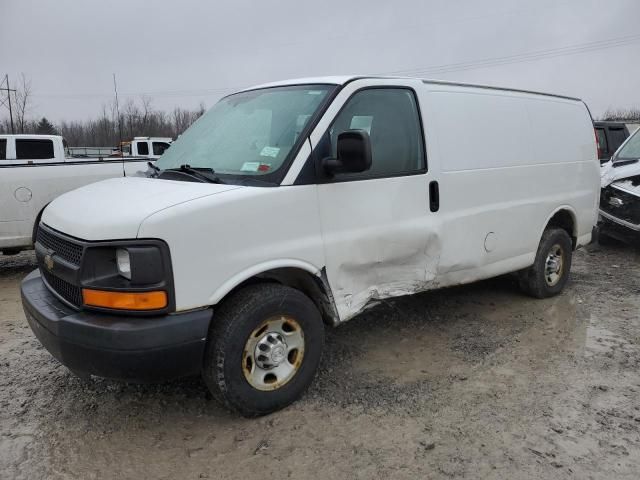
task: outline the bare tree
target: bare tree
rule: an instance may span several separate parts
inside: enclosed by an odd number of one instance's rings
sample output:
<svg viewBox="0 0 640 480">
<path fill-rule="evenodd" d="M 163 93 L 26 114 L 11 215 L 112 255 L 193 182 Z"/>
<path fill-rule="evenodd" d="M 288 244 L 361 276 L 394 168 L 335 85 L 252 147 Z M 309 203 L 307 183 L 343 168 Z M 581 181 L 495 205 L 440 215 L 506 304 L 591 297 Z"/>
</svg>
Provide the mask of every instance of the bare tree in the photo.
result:
<svg viewBox="0 0 640 480">
<path fill-rule="evenodd" d="M 636 122 L 640 122 L 640 108 L 628 108 L 626 109 L 608 109 L 603 115 L 602 120 L 609 121 L 617 121 Z"/>
<path fill-rule="evenodd" d="M 86 121 L 63 121 L 55 125 L 55 129 L 63 135 L 70 146 L 85 146 L 116 147 L 121 140 L 130 139 L 135 136 L 162 136 L 176 138 L 204 113 L 205 105 L 201 103 L 197 110 L 189 110 L 177 107 L 168 114 L 153 108 L 153 98 L 144 96 L 135 101 L 131 98 L 120 108 L 118 117 L 115 102 L 103 104 L 100 114 L 94 119 Z M 23 133 L 37 133 L 39 122 L 29 118 L 32 107 L 31 100 L 31 83 L 23 74 L 19 87 L 20 113 L 17 126 L 19 131 Z M 11 132 L 9 118 L 1 118 L 0 123 L 0 132 Z"/>
<path fill-rule="evenodd" d="M 140 126 L 143 130 L 147 130 L 150 118 L 152 114 L 152 100 L 150 97 L 142 95 L 141 99 L 141 111 Z"/>
<path fill-rule="evenodd" d="M 30 110 L 32 90 L 31 82 L 24 73 L 21 72 L 15 94 L 16 103 L 15 114 L 16 124 L 17 128 L 20 133 L 26 133 L 27 116 Z"/>
</svg>

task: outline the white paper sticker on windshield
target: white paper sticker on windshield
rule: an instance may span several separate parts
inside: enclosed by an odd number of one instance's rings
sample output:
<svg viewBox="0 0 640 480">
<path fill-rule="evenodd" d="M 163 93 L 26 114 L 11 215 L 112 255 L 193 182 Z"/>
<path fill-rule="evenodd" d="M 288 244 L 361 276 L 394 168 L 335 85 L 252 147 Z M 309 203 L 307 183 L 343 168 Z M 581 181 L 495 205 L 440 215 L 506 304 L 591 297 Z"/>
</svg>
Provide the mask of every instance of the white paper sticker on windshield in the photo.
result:
<svg viewBox="0 0 640 480">
<path fill-rule="evenodd" d="M 323 91 L 311 90 L 307 92 L 307 94 L 312 95 L 320 95 L 324 93 Z"/>
<path fill-rule="evenodd" d="M 280 150 L 280 148 L 276 147 L 265 146 L 260 152 L 260 156 L 271 157 L 277 157 L 278 154 Z"/>
<path fill-rule="evenodd" d="M 371 134 L 371 128 L 373 120 L 373 116 L 353 116 L 350 125 L 350 129 L 359 129 L 367 131 L 367 133 Z"/>
<path fill-rule="evenodd" d="M 240 171 L 251 172 L 257 172 L 260 166 L 260 162 L 244 162 L 240 170 Z"/>
</svg>

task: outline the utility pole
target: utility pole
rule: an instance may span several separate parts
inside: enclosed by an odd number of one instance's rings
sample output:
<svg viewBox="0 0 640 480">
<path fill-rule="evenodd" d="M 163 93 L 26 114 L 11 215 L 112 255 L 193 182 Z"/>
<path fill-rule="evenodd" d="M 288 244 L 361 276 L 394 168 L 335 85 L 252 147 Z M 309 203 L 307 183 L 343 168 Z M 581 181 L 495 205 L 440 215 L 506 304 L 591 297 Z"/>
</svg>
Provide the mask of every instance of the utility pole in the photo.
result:
<svg viewBox="0 0 640 480">
<path fill-rule="evenodd" d="M 116 112 L 118 124 L 119 139 L 119 143 L 118 147 L 122 150 L 122 133 L 120 117 L 119 112 L 119 106 L 117 89 L 116 76 L 114 72 L 113 74 L 113 78 L 115 97 L 116 108 Z"/>
<path fill-rule="evenodd" d="M 10 118 L 11 130 L 11 134 L 15 134 L 14 124 L 13 119 L 12 113 L 11 96 L 11 91 L 12 93 L 13 91 L 15 95 L 16 90 L 14 89 L 10 89 L 9 83 L 8 74 L 5 75 L 5 79 L 6 87 L 4 88 L 0 88 L 0 90 L 5 91 L 7 92 L 8 106 Z"/>
</svg>

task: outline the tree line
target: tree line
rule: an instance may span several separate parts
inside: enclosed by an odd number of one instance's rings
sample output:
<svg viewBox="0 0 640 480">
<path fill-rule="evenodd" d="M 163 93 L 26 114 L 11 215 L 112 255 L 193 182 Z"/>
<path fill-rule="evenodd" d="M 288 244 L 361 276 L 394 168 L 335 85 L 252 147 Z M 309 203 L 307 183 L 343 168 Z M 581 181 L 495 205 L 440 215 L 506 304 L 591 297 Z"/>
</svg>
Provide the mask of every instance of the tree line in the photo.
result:
<svg viewBox="0 0 640 480">
<path fill-rule="evenodd" d="M 177 107 L 168 112 L 155 109 L 151 97 L 144 96 L 136 100 L 130 99 L 116 108 L 115 101 L 103 106 L 102 110 L 96 118 L 82 121 L 62 121 L 53 125 L 46 117 L 31 117 L 32 103 L 32 89 L 30 80 L 22 73 L 11 97 L 13 118 L 13 131 L 20 134 L 58 134 L 64 136 L 69 146 L 85 146 L 94 147 L 117 146 L 121 140 L 131 139 L 135 136 L 159 136 L 175 138 L 183 132 L 198 118 L 205 113 L 205 106 L 201 103 L 198 109 L 192 110 Z M 12 133 L 12 127 L 8 112 L 2 112 L 7 113 L 0 121 L 0 133 Z M 6 98 L 0 98 L 0 104 L 7 103 Z"/>
<path fill-rule="evenodd" d="M 607 121 L 622 121 L 630 123 L 640 123 L 640 108 L 629 108 L 627 109 L 609 109 L 602 115 L 602 120 Z"/>
<path fill-rule="evenodd" d="M 168 112 L 153 109 L 151 99 L 143 96 L 138 102 L 130 100 L 120 107 L 119 118 L 114 105 L 104 106 L 101 113 L 97 118 L 85 121 L 64 121 L 55 127 L 65 138 L 70 146 L 113 146 L 118 145 L 119 141 L 130 139 L 136 136 L 158 136 L 176 138 L 183 132 L 198 118 L 206 112 L 203 104 L 196 110 L 189 110 L 178 107 Z"/>
</svg>

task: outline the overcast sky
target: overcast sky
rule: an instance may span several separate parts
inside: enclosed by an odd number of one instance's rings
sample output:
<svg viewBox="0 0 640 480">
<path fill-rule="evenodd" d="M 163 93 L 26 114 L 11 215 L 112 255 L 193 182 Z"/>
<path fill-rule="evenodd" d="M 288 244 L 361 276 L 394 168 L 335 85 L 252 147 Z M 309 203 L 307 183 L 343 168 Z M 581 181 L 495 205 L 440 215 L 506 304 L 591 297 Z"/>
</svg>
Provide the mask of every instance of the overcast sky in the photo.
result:
<svg viewBox="0 0 640 480">
<path fill-rule="evenodd" d="M 13 83 L 23 71 L 32 82 L 33 94 L 32 117 L 45 116 L 55 121 L 94 118 L 113 97 L 112 73 L 116 73 L 121 102 L 149 94 L 154 108 L 168 110 L 176 106 L 193 108 L 203 101 L 208 108 L 223 94 L 239 88 L 280 79 L 333 74 L 399 73 L 414 76 L 514 87 L 583 97 L 596 117 L 609 107 L 640 107 L 640 0 L 465 0 L 314 0 L 199 1 L 83 0 L 0 0 L 0 75 L 8 74 Z M 8 114 L 2 106 L 0 118 Z"/>
</svg>

